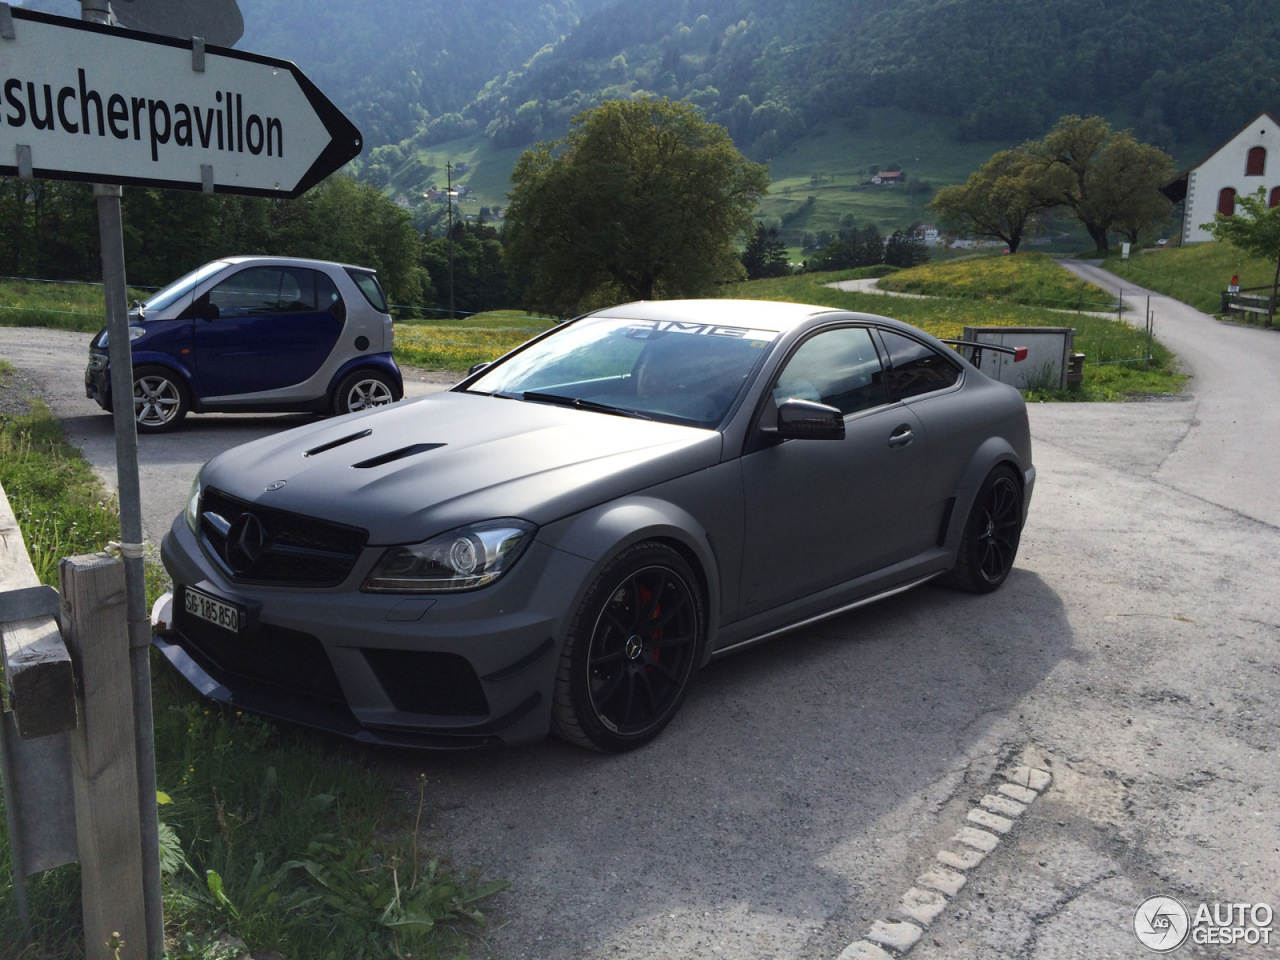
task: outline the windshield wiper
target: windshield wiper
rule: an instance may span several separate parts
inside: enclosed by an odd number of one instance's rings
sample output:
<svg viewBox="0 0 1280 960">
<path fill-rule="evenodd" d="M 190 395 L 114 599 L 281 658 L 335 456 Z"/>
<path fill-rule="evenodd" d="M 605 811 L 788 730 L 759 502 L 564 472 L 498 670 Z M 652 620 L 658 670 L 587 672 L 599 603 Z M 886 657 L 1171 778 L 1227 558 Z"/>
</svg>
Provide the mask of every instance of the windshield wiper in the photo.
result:
<svg viewBox="0 0 1280 960">
<path fill-rule="evenodd" d="M 592 400 L 532 391 L 526 391 L 521 395 L 524 400 L 534 402 L 544 402 L 598 412 L 646 420 L 652 420 L 653 418 L 637 411 L 607 404 Z"/>
</svg>

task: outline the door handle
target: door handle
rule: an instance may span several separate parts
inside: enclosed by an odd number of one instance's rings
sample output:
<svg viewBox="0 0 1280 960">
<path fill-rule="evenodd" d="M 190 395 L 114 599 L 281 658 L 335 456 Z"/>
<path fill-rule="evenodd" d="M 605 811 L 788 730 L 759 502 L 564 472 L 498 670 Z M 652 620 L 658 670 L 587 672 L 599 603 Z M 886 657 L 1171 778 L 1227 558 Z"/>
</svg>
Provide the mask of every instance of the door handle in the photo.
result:
<svg viewBox="0 0 1280 960">
<path fill-rule="evenodd" d="M 903 424 L 896 428 L 889 438 L 888 445 L 892 448 L 904 447 L 912 442 L 914 438 L 914 434 L 909 425 Z"/>
</svg>

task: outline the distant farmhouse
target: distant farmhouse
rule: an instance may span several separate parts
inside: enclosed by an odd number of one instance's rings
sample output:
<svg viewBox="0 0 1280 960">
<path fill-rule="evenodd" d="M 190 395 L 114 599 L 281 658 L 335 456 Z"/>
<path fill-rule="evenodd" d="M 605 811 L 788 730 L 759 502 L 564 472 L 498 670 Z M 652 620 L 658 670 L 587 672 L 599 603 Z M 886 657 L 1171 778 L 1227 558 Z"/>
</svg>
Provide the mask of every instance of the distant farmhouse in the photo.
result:
<svg viewBox="0 0 1280 960">
<path fill-rule="evenodd" d="M 905 174 L 901 171 L 882 171 L 871 176 L 871 183 L 876 184 L 891 184 L 900 183 L 905 180 Z"/>
<path fill-rule="evenodd" d="M 1212 240 L 1211 235 L 1200 225 L 1211 221 L 1217 211 L 1229 215 L 1235 212 L 1237 195 L 1255 193 L 1259 187 L 1266 187 L 1269 207 L 1280 206 L 1280 120 L 1271 111 L 1264 111 L 1200 163 L 1188 169 L 1161 190 L 1174 203 L 1184 201 L 1182 240 L 1184 244 Z"/>
</svg>

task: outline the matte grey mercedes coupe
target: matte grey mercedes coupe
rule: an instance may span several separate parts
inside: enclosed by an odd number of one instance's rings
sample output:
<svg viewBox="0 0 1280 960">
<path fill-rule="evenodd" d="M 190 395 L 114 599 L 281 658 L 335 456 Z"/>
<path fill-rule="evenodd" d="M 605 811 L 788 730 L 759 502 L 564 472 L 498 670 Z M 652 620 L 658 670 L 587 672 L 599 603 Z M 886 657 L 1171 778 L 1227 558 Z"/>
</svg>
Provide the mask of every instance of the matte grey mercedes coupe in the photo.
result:
<svg viewBox="0 0 1280 960">
<path fill-rule="evenodd" d="M 940 577 L 967 591 L 994 591 L 1012 569 L 1035 479 L 1025 404 L 1016 389 L 990 379 L 955 351 L 914 327 L 883 317 L 791 303 L 711 300 L 635 303 L 609 308 L 558 326 L 440 393 L 291 430 L 227 451 L 204 465 L 161 550 L 175 585 L 156 645 L 203 694 L 247 709 L 365 740 L 445 749 L 537 740 L 551 732 L 590 749 L 621 752 L 651 740 L 673 719 L 700 666 L 721 655 Z"/>
</svg>

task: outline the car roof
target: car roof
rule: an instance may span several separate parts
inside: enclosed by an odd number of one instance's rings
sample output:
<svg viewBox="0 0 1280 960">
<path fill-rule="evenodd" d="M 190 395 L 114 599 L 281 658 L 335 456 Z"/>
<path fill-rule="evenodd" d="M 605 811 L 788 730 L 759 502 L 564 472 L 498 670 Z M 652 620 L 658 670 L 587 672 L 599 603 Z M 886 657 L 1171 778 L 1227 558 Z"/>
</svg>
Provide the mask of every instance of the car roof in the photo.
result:
<svg viewBox="0 0 1280 960">
<path fill-rule="evenodd" d="M 338 267 L 344 269 L 352 269 L 369 273 L 377 273 L 373 268 L 333 261 L 293 257 L 254 255 L 236 255 L 219 258 L 219 261 L 232 265 L 238 265 L 248 263 L 263 265 L 282 265 L 314 267 Z"/>
<path fill-rule="evenodd" d="M 608 308 L 592 313 L 592 317 L 602 317 L 712 325 L 786 331 L 818 315 L 846 313 L 831 307 L 775 301 L 720 299 L 689 299 L 691 300 L 637 301 Z"/>
</svg>

